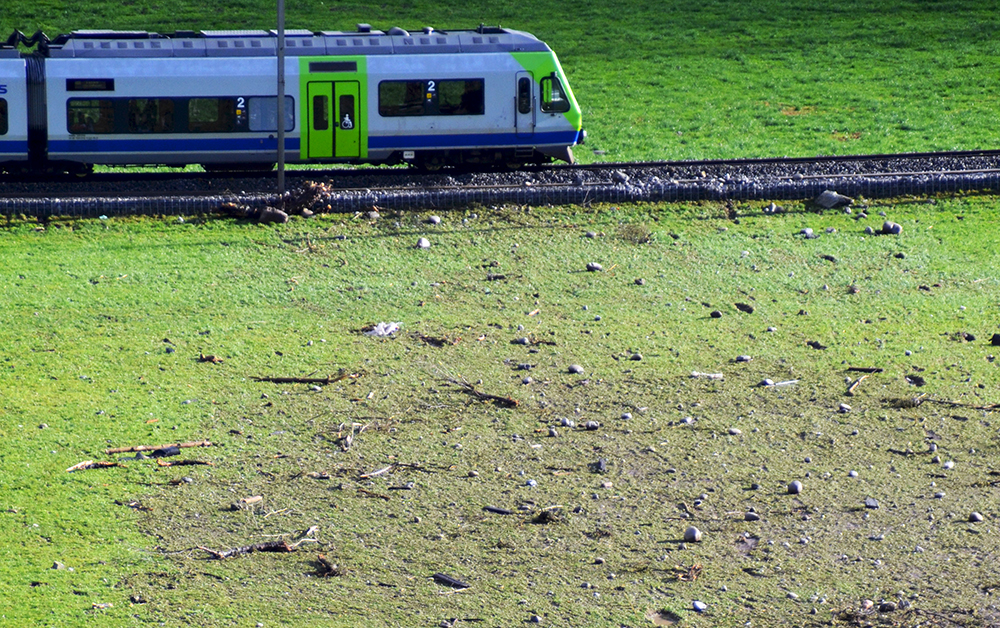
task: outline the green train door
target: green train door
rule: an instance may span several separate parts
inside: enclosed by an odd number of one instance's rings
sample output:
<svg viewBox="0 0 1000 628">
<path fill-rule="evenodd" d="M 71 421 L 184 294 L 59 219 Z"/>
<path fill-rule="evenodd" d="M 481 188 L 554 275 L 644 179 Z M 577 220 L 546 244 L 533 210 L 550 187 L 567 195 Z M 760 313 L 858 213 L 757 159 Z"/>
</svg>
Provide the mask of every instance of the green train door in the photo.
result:
<svg viewBox="0 0 1000 628">
<path fill-rule="evenodd" d="M 341 81 L 337 82 L 308 82 L 307 87 L 307 117 L 309 122 L 307 146 L 307 158 L 356 158 L 360 156 L 360 121 L 361 109 L 359 83 L 355 81 Z"/>
</svg>

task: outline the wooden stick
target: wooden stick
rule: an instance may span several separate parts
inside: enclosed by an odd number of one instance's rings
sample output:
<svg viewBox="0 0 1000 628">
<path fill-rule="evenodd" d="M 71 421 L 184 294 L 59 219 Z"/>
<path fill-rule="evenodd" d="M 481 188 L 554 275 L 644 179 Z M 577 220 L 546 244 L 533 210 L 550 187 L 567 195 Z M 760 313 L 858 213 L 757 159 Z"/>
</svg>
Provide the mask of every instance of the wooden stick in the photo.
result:
<svg viewBox="0 0 1000 628">
<path fill-rule="evenodd" d="M 162 445 L 147 446 L 143 445 L 127 447 L 105 449 L 105 453 L 109 455 L 114 454 L 130 452 L 138 452 L 169 448 L 170 447 L 186 448 L 187 447 L 204 447 L 213 446 L 210 441 L 205 440 L 201 441 L 197 441 L 181 443 L 174 443 Z"/>
<path fill-rule="evenodd" d="M 863 375 L 848 387 L 846 394 L 849 396 L 854 396 L 856 390 L 859 386 L 869 375 Z"/>
<path fill-rule="evenodd" d="M 365 479 L 375 477 L 383 474 L 391 470 L 397 465 L 392 464 L 383 468 L 360 476 L 361 479 Z"/>
<path fill-rule="evenodd" d="M 284 553 L 296 551 L 296 547 L 291 545 L 284 541 L 272 541 L 234 548 L 228 550 L 218 551 L 208 548 L 200 546 L 198 548 L 210 554 L 215 559 L 223 559 L 238 555 L 243 555 L 255 552 L 273 552 Z"/>
<path fill-rule="evenodd" d="M 519 401 L 509 397 L 504 397 L 481 392 L 475 389 L 471 384 L 453 379 L 448 379 L 447 381 L 462 388 L 463 391 L 479 400 L 485 401 L 489 401 L 500 407 L 513 408 L 519 406 Z"/>
<path fill-rule="evenodd" d="M 74 472 L 80 470 L 104 468 L 117 467 L 121 467 L 126 466 L 114 461 L 104 462 L 96 462 L 92 460 L 87 460 L 72 466 L 65 470 L 68 472 Z"/>
<path fill-rule="evenodd" d="M 211 462 L 195 460 L 188 460 L 166 461 L 158 458 L 157 462 L 158 466 L 165 467 L 177 466 L 200 465 L 215 466 Z"/>
<path fill-rule="evenodd" d="M 882 373 L 884 369 L 877 367 L 849 367 L 847 370 L 850 372 L 859 372 L 871 374 L 878 373 Z"/>
</svg>

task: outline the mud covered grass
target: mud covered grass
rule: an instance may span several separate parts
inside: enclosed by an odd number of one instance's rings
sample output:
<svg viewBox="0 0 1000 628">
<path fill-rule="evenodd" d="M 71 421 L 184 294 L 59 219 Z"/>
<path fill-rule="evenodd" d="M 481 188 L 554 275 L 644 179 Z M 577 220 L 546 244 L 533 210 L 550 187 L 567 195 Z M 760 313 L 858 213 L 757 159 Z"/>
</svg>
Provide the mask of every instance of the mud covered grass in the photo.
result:
<svg viewBox="0 0 1000 628">
<path fill-rule="evenodd" d="M 544 625 L 611 626 L 694 625 L 991 625 L 997 622 L 997 414 L 987 407 L 998 403 L 995 346 L 998 269 L 995 197 L 872 204 L 868 219 L 791 205 L 783 215 L 763 216 L 757 207 L 704 205 L 492 210 L 449 214 L 435 227 L 422 215 L 327 217 L 270 228 L 227 222 L 105 221 L 11 225 L 0 244 L 4 270 L 2 506 L 4 619 L 17 624 L 324 625 L 518 625 L 539 618 Z M 216 443 L 171 457 L 213 463 L 174 467 L 102 454 L 105 447 L 203 439 Z M 294 553 L 252 553 L 216 561 L 209 552 L 280 541 L 298 545 Z M 865 236 L 864 226 L 881 226 L 880 210 L 905 228 L 901 236 Z M 125 467 L 64 472 L 85 459 L 120 459 Z M 401 321 L 392 339 L 366 336 L 368 324 Z M 258 377 L 332 378 L 329 384 L 257 382 Z M 878 367 L 848 397 L 845 392 L 861 375 L 850 367 Z M 702 542 L 682 542 L 689 525 L 702 530 Z M 437 573 L 470 585 L 462 590 L 433 579 Z"/>
</svg>

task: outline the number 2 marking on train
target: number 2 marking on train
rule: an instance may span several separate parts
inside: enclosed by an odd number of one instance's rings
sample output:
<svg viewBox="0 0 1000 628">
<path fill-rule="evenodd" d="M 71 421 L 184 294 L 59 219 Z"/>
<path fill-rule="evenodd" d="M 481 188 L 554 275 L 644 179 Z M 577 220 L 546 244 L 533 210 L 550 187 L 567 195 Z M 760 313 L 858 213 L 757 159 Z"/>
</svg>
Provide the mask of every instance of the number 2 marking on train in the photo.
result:
<svg viewBox="0 0 1000 628">
<path fill-rule="evenodd" d="M 434 93 L 436 88 L 436 84 L 434 80 L 429 80 L 428 83 L 427 91 L 431 93 Z"/>
<path fill-rule="evenodd" d="M 245 107 L 245 98 L 243 97 L 237 97 L 237 108 L 242 109 Z"/>
</svg>

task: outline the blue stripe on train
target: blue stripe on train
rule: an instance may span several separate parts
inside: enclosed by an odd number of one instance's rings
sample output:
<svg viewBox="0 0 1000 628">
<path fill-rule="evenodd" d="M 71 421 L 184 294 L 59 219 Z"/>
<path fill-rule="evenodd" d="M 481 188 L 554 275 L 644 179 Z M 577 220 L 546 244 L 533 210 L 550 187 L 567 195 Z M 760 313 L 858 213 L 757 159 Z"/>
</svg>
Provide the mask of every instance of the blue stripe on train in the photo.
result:
<svg viewBox="0 0 1000 628">
<path fill-rule="evenodd" d="M 49 140 L 49 155 L 63 153 L 119 153 L 123 152 L 144 153 L 169 152 L 230 152 L 277 151 L 277 139 L 252 138 L 209 137 L 194 139 L 190 138 L 180 139 L 114 139 L 110 138 L 94 139 Z M 287 138 L 285 142 L 286 151 L 298 151 L 300 146 L 299 138 Z"/>
<path fill-rule="evenodd" d="M 391 149 L 395 150 L 414 149 L 491 146 L 489 147 L 552 145 L 571 145 L 577 143 L 578 131 L 559 131 L 557 132 L 542 132 L 520 135 L 512 133 L 466 134 L 444 135 L 409 135 L 375 136 L 369 137 L 369 149 Z"/>
<path fill-rule="evenodd" d="M 251 152 L 276 151 L 277 139 L 251 138 L 209 137 L 199 138 L 171 139 L 167 138 L 129 139 L 108 138 L 94 139 L 49 140 L 49 155 L 68 153 L 112 153 L 215 152 Z M 399 150 L 408 149 L 489 147 L 553 145 L 572 145 L 578 141 L 578 131 L 560 131 L 519 135 L 512 133 L 370 136 L 368 142 L 369 150 Z M 300 150 L 300 138 L 287 138 L 285 144 L 286 150 L 296 152 Z M 0 153 L 4 144 L 0 143 Z"/>
</svg>

